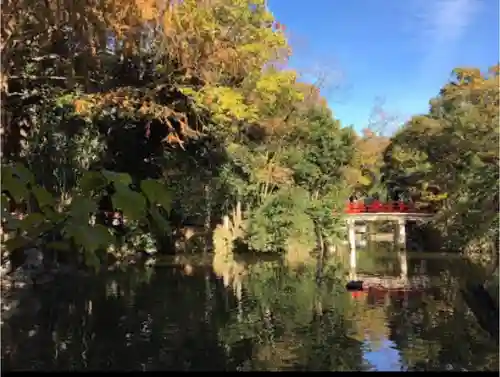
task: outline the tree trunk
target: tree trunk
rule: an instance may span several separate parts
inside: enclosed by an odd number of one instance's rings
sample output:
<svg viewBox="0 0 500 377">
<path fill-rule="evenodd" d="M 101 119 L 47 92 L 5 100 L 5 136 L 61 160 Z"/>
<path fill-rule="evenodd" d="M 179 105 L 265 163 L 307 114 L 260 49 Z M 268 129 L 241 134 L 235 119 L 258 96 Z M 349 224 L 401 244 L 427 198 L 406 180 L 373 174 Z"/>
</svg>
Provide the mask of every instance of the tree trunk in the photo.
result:
<svg viewBox="0 0 500 377">
<path fill-rule="evenodd" d="M 205 184 L 204 188 L 205 194 L 205 210 L 206 208 L 205 217 L 204 229 L 205 233 L 205 243 L 204 252 L 208 252 L 208 247 L 210 244 L 212 240 L 211 234 L 211 208 L 212 210 L 211 203 L 212 205 L 211 198 L 211 192 L 209 184 Z"/>
<path fill-rule="evenodd" d="M 316 224 L 315 229 L 317 237 L 317 247 L 318 251 L 317 260 L 317 264 L 316 279 L 318 282 L 322 281 L 324 265 L 326 254 L 326 250 L 323 236 L 320 228 Z"/>
</svg>

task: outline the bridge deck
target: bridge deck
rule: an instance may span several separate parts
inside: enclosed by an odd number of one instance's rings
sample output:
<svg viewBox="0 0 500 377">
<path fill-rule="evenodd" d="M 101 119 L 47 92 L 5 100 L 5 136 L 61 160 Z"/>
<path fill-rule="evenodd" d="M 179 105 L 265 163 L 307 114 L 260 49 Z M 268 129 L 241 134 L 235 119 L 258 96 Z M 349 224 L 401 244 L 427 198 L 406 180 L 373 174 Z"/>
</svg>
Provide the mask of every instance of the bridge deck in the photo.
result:
<svg viewBox="0 0 500 377">
<path fill-rule="evenodd" d="M 433 214 L 426 213 L 422 213 L 414 212 L 416 213 L 402 212 L 377 212 L 375 213 L 366 212 L 362 213 L 347 213 L 345 214 L 347 218 L 357 221 L 396 221 L 400 220 L 413 221 L 429 221 L 433 216 Z"/>
</svg>

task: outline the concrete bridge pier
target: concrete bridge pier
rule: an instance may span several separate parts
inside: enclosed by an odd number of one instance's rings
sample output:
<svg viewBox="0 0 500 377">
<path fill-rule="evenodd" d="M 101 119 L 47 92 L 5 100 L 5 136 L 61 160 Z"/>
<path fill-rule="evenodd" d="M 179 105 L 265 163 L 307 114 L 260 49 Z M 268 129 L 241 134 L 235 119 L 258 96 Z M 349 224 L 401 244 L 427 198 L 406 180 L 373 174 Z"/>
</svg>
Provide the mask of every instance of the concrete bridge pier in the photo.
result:
<svg viewBox="0 0 500 377">
<path fill-rule="evenodd" d="M 395 245 L 406 247 L 406 219 L 402 218 L 400 218 L 396 220 L 394 236 L 394 241 Z"/>
<path fill-rule="evenodd" d="M 408 261 L 407 254 L 406 250 L 403 249 L 398 251 L 398 256 L 400 264 L 400 268 L 401 274 L 400 272 L 400 277 L 403 281 L 407 281 L 408 279 Z"/>
<path fill-rule="evenodd" d="M 406 248 L 406 219 L 401 219 L 401 218 L 396 221 L 395 231 L 394 238 L 395 236 L 394 244 L 398 252 L 398 257 L 400 264 L 400 268 L 401 272 L 400 277 L 403 281 L 408 281 L 408 262 Z"/>
<path fill-rule="evenodd" d="M 356 280 L 356 264 L 357 260 L 356 245 L 355 233 L 356 233 L 355 225 L 355 221 L 353 219 L 349 219 L 347 222 L 348 234 L 348 239 L 350 254 L 350 279 L 352 280 Z"/>
</svg>

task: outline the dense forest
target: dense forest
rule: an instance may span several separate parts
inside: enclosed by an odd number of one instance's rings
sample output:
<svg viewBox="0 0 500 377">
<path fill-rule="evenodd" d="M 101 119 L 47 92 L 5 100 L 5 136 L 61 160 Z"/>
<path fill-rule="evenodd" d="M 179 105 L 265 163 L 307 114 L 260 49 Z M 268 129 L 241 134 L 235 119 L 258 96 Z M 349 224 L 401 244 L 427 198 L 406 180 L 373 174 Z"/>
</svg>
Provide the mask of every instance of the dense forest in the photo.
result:
<svg viewBox="0 0 500 377">
<path fill-rule="evenodd" d="M 426 231 L 439 235 L 433 247 L 483 256 L 491 263 L 498 249 L 499 107 L 498 66 L 486 74 L 477 69 L 455 68 L 452 77 L 431 101 L 428 114 L 414 116 L 390 138 L 369 130 L 360 134 L 334 117 L 318 87 L 301 79 L 300 74 L 286 65 L 292 52 L 283 25 L 276 21 L 262 0 L 192 0 L 160 2 L 149 0 L 56 1 L 7 0 L 2 3 L 1 37 L 2 153 L 2 260 L 14 259 L 15 250 L 38 246 L 49 260 L 96 267 L 144 253 L 174 253 L 192 246 L 208 246 L 224 256 L 236 246 L 257 252 L 287 252 L 321 249 L 343 237 L 342 210 L 349 195 L 368 196 L 376 193 L 383 198 L 405 199 L 436 212 L 436 218 Z M 194 237 L 186 235 L 187 225 L 205 229 Z"/>
</svg>

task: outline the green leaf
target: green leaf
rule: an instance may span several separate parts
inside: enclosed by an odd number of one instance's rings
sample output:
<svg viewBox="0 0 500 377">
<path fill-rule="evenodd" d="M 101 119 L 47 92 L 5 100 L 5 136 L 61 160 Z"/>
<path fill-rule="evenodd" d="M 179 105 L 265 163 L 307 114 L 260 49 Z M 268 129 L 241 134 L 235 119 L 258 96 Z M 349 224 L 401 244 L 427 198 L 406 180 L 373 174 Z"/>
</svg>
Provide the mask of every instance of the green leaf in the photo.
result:
<svg viewBox="0 0 500 377">
<path fill-rule="evenodd" d="M 110 232 L 110 230 L 102 225 L 98 224 L 90 228 L 90 230 L 88 233 L 88 237 L 92 238 L 94 243 L 96 246 L 94 250 L 96 250 L 99 248 L 106 248 L 110 244 L 114 242 L 115 238 Z"/>
<path fill-rule="evenodd" d="M 22 181 L 15 177 L 9 174 L 4 175 L 2 171 L 2 190 L 6 190 L 11 194 L 14 199 L 16 203 L 19 203 L 26 199 L 29 195 L 29 191 L 26 186 Z"/>
<path fill-rule="evenodd" d="M 105 178 L 109 181 L 115 183 L 127 186 L 131 184 L 132 180 L 129 174 L 123 173 L 118 173 L 106 170 L 102 170 L 102 173 Z"/>
<path fill-rule="evenodd" d="M 156 180 L 151 179 L 147 179 L 142 181 L 141 181 L 140 185 L 141 189 L 151 203 L 155 203 L 157 202 L 157 198 L 163 189 L 163 185 L 159 182 Z"/>
<path fill-rule="evenodd" d="M 83 175 L 80 181 L 80 188 L 84 194 L 89 195 L 95 190 L 101 189 L 105 187 L 107 183 L 106 178 L 101 173 L 94 171 L 86 171 Z"/>
<path fill-rule="evenodd" d="M 169 223 L 161 214 L 156 207 L 151 206 L 149 210 L 154 222 L 154 226 L 163 234 L 170 234 L 171 232 L 171 227 Z"/>
<path fill-rule="evenodd" d="M 88 224 L 90 213 L 97 212 L 97 204 L 93 201 L 91 199 L 80 196 L 78 196 L 72 199 L 70 210 L 70 213 L 73 219 L 79 222 L 83 222 L 84 224 Z"/>
<path fill-rule="evenodd" d="M 27 229 L 27 236 L 34 239 L 40 237 L 41 234 L 49 231 L 54 228 L 53 224 L 45 221 L 46 222 L 36 223 L 34 227 Z"/>
<path fill-rule="evenodd" d="M 48 206 L 52 207 L 55 203 L 53 196 L 44 188 L 39 186 L 34 186 L 36 187 L 33 187 L 32 191 L 41 209 Z"/>
<path fill-rule="evenodd" d="M 156 180 L 149 179 L 141 181 L 141 189 L 152 204 L 158 204 L 164 208 L 168 213 L 171 210 L 172 198 L 171 192 L 166 188 L 164 184 Z"/>
<path fill-rule="evenodd" d="M 30 213 L 32 214 L 28 214 L 25 218 L 21 220 L 20 224 L 20 228 L 23 230 L 28 230 L 37 227 L 42 224 L 45 220 L 45 217 L 40 213 Z"/>
<path fill-rule="evenodd" d="M 142 219 L 145 213 L 146 201 L 143 195 L 132 190 L 125 186 L 121 185 L 115 185 L 116 192 L 112 197 L 113 208 L 123 210 L 124 215 L 132 219 L 137 220 Z"/>
<path fill-rule="evenodd" d="M 70 224 L 65 228 L 65 232 L 68 236 L 73 238 L 76 244 L 80 246 L 85 250 L 92 253 L 101 248 L 107 247 L 110 243 L 114 242 L 114 238 L 107 228 L 101 225 L 92 226 L 84 224 Z"/>
<path fill-rule="evenodd" d="M 99 269 L 100 265 L 100 261 L 97 255 L 93 252 L 87 250 L 86 249 L 84 254 L 85 256 L 85 263 L 88 267 L 92 267 L 93 269 L 97 271 Z"/>
<path fill-rule="evenodd" d="M 1 213 L 2 219 L 6 216 L 10 215 L 10 201 L 6 194 L 1 194 Z"/>
<path fill-rule="evenodd" d="M 53 207 L 46 207 L 43 209 L 43 213 L 48 221 L 54 224 L 59 222 L 65 219 L 66 215 L 62 213 L 55 211 Z"/>
<path fill-rule="evenodd" d="M 2 180 L 4 180 L 9 179 L 13 177 L 13 167 L 9 165 L 3 164 L 5 165 L 1 166 L 1 172 Z"/>
<path fill-rule="evenodd" d="M 58 251 L 66 251 L 70 250 L 70 245 L 68 242 L 60 241 L 51 241 L 53 242 L 48 242 L 46 245 L 47 248 L 50 249 Z"/>
<path fill-rule="evenodd" d="M 3 243 L 3 247 L 10 251 L 25 247 L 31 243 L 33 241 L 30 239 L 22 236 L 18 236 L 16 237 L 8 240 L 4 242 Z"/>
<path fill-rule="evenodd" d="M 25 184 L 29 184 L 27 183 L 33 184 L 35 180 L 32 172 L 22 164 L 20 163 L 16 163 L 13 167 L 12 174 L 16 176 Z"/>
<path fill-rule="evenodd" d="M 5 213 L 2 217 L 2 221 L 6 222 L 5 223 L 3 227 L 4 232 L 5 231 L 10 231 L 17 230 L 20 228 L 21 224 L 21 220 L 16 218 L 9 213 Z"/>
<path fill-rule="evenodd" d="M 86 265 L 97 270 L 100 265 L 100 261 L 95 252 L 101 248 L 105 248 L 114 241 L 114 238 L 107 228 L 101 225 L 89 226 L 80 226 L 72 227 L 70 231 L 76 243 L 84 248 L 84 252 Z"/>
</svg>

